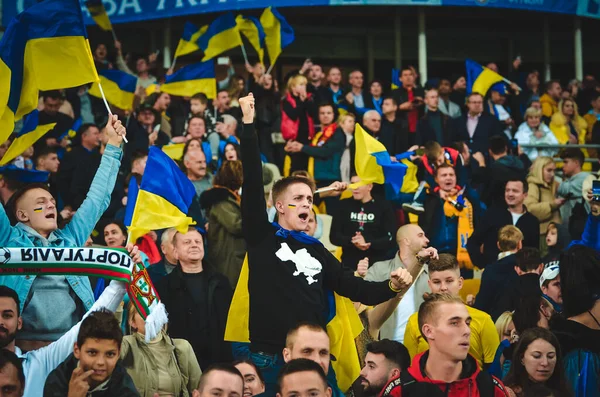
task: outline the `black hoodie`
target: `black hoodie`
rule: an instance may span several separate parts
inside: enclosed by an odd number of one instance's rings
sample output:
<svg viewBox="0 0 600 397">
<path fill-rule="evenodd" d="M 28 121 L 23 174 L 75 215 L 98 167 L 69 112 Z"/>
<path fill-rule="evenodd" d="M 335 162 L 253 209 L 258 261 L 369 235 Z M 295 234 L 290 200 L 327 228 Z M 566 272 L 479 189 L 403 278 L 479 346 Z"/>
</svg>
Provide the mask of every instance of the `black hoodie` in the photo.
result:
<svg viewBox="0 0 600 397">
<path fill-rule="evenodd" d="M 106 386 L 94 392 L 88 392 L 87 396 L 92 397 L 138 397 L 140 396 L 131 377 L 127 373 L 120 360 L 119 360 Z M 77 367 L 78 361 L 72 353 L 71 355 L 49 374 L 46 380 L 43 397 L 64 397 L 68 395 L 69 389 L 69 383 L 73 372 Z"/>
<path fill-rule="evenodd" d="M 476 298 L 474 307 L 485 312 L 489 313 L 494 320 L 502 313 L 503 308 L 499 308 L 500 299 L 507 288 L 517 282 L 519 277 L 513 268 L 517 266 L 516 259 L 516 255 L 511 254 L 486 267 L 481 277 L 481 286 Z"/>
</svg>

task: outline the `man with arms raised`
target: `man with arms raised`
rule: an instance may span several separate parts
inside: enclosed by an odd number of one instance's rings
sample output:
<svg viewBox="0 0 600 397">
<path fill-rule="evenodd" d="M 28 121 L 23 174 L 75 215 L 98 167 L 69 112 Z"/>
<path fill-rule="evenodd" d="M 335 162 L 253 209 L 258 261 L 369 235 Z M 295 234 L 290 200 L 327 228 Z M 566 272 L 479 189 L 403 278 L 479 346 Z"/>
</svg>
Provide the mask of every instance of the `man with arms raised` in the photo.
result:
<svg viewBox="0 0 600 397">
<path fill-rule="evenodd" d="M 267 395 L 272 393 L 275 385 L 275 376 L 279 372 L 281 352 L 284 346 L 287 331 L 303 320 L 325 326 L 328 306 L 327 290 L 332 290 L 355 301 L 371 305 L 387 301 L 408 287 L 413 278 L 403 269 L 392 272 L 390 280 L 377 283 L 370 283 L 354 276 L 351 270 L 342 268 L 338 260 L 316 240 L 304 233 L 307 229 L 314 193 L 305 178 L 289 177 L 276 182 L 272 192 L 279 223 L 269 223 L 267 215 L 263 187 L 261 162 L 257 136 L 254 130 L 254 96 L 250 95 L 239 100 L 243 115 L 243 130 L 241 140 L 241 149 L 244 162 L 244 177 L 242 207 L 243 231 L 247 245 L 249 276 L 248 288 L 249 296 L 249 329 L 251 358 L 261 369 L 265 378 Z"/>
<path fill-rule="evenodd" d="M 392 395 L 398 397 L 403 395 L 452 396 L 485 396 L 504 397 L 508 396 L 501 382 L 487 373 L 480 370 L 475 359 L 469 355 L 471 327 L 472 319 L 467 308 L 458 296 L 445 293 L 440 294 L 435 293 L 428 296 L 420 308 L 418 314 L 418 326 L 423 337 L 429 344 L 429 349 L 415 357 L 409 369 L 400 376 L 400 382 L 396 379 L 392 381 L 381 395 Z M 431 385 L 437 386 L 435 390 L 431 389 Z"/>
</svg>

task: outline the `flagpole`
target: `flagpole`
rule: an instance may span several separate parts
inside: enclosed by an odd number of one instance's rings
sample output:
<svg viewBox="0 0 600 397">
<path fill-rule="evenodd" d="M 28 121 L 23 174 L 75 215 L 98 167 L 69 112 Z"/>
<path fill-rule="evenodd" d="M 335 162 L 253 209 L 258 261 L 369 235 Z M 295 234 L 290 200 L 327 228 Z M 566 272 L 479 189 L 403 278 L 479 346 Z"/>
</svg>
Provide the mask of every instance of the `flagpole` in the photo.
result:
<svg viewBox="0 0 600 397">
<path fill-rule="evenodd" d="M 510 85 L 515 84 L 515 86 L 519 89 L 517 90 L 522 91 L 521 87 L 520 87 L 515 83 L 514 83 L 511 81 L 503 77 L 503 82 L 504 82 Z"/>
<path fill-rule="evenodd" d="M 242 40 L 241 41 L 241 48 L 244 59 L 246 64 L 250 64 L 249 63 L 245 46 Z"/>
<path fill-rule="evenodd" d="M 270 73 L 272 70 L 274 66 L 274 63 L 270 65 L 266 73 L 267 75 L 270 74 Z"/>
<path fill-rule="evenodd" d="M 102 96 L 103 101 L 108 112 L 110 117 L 113 115 L 110 108 L 104 93 L 102 86 L 100 82 L 97 82 L 100 91 Z M 123 139 L 125 143 L 128 143 L 126 136 L 123 136 Z"/>
<path fill-rule="evenodd" d="M 177 56 L 174 56 L 173 60 L 170 67 L 170 70 L 173 70 L 176 64 L 176 62 Z"/>
<path fill-rule="evenodd" d="M 116 34 L 114 30 L 114 28 L 112 28 L 111 31 L 114 42 L 117 42 L 118 40 Z"/>
</svg>

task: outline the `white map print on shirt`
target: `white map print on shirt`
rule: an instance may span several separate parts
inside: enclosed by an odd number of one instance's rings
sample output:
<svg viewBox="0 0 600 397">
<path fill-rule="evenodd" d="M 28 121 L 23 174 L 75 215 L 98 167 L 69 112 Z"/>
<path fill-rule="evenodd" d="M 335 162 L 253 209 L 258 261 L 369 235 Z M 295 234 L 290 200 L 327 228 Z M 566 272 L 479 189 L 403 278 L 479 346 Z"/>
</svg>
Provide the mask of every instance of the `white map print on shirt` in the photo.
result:
<svg viewBox="0 0 600 397">
<path fill-rule="evenodd" d="M 292 274 L 297 277 L 301 274 L 305 275 L 308 283 L 310 285 L 318 281 L 313 277 L 320 273 L 321 273 L 322 267 L 321 263 L 317 260 L 304 248 L 299 250 L 294 253 L 285 242 L 281 244 L 281 248 L 276 252 L 276 256 L 283 261 L 292 261 L 295 265 L 297 270 Z"/>
</svg>

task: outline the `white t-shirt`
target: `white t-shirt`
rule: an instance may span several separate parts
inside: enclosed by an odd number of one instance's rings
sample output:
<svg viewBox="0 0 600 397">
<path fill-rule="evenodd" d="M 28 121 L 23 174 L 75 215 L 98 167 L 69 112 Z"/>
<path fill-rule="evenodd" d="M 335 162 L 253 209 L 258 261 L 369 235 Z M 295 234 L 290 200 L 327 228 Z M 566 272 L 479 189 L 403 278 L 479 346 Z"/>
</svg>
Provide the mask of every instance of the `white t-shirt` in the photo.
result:
<svg viewBox="0 0 600 397">
<path fill-rule="evenodd" d="M 396 320 L 396 324 L 393 335 L 384 335 L 384 332 L 381 332 L 381 338 L 383 339 L 387 338 L 403 343 L 405 331 L 409 318 L 415 311 L 415 301 L 414 282 L 404 295 L 397 307 L 394 314 Z"/>
<path fill-rule="evenodd" d="M 525 213 L 519 213 L 521 214 L 511 212 L 512 219 L 513 225 L 516 225 L 518 221 L 524 214 Z"/>
</svg>

